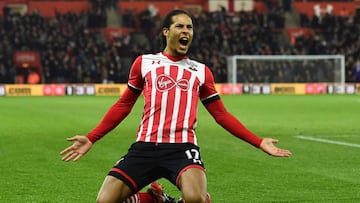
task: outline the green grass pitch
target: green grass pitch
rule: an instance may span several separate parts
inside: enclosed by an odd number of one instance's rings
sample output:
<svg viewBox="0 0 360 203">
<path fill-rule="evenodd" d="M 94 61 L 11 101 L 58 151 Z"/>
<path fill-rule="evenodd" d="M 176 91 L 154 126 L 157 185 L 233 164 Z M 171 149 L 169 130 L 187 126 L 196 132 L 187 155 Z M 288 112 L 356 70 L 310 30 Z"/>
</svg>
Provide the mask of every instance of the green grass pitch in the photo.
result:
<svg viewBox="0 0 360 203">
<path fill-rule="evenodd" d="M 214 203 L 281 202 L 311 202 L 315 203 L 342 202 L 360 202 L 360 95 L 319 95 L 315 96 L 289 95 L 278 96 L 260 95 L 244 95 L 242 96 L 222 96 L 225 106 L 252 131 L 262 137 L 272 137 L 280 140 L 278 146 L 292 150 L 293 156 L 289 158 L 279 158 L 271 157 L 259 150 L 229 134 L 215 122 L 202 106 L 200 106 L 197 133 L 199 143 L 208 174 L 208 188 Z M 142 110 L 142 98 L 138 101 L 131 114 L 124 120 L 122 124 L 93 146 L 92 150 L 78 162 L 62 162 L 59 152 L 70 144 L 64 139 L 77 134 L 85 134 L 97 124 L 107 110 L 118 99 L 114 97 L 72 96 L 74 97 L 0 97 L 0 202 L 15 203 L 26 202 L 43 203 L 47 202 L 82 203 L 94 202 L 99 188 L 108 171 L 135 139 L 135 132 L 140 121 Z M 177 198 L 181 194 L 166 179 L 160 179 L 167 193 Z M 298 136 L 303 136 L 301 140 Z"/>
</svg>

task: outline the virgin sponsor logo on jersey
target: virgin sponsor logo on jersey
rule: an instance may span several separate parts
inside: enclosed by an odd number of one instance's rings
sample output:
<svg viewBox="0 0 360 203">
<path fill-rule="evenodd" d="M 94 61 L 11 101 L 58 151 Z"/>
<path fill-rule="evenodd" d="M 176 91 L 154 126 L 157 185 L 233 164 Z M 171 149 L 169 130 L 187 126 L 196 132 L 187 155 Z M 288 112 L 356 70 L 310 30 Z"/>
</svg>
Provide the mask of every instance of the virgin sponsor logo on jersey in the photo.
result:
<svg viewBox="0 0 360 203">
<path fill-rule="evenodd" d="M 162 75 L 157 76 L 156 81 L 156 89 L 161 92 L 167 91 L 175 87 L 176 87 L 183 91 L 187 91 L 189 88 L 189 81 L 185 79 L 181 79 L 177 81 L 172 78 L 168 75 L 164 74 L 160 74 Z"/>
</svg>

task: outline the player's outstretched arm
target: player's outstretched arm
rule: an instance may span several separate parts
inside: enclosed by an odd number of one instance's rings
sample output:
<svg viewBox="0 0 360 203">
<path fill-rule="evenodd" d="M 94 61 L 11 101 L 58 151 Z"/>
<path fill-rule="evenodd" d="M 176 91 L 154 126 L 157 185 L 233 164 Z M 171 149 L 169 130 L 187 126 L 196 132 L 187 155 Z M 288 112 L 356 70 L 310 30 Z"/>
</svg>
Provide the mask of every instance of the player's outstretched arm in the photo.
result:
<svg viewBox="0 0 360 203">
<path fill-rule="evenodd" d="M 260 148 L 269 155 L 281 157 L 287 157 L 291 155 L 291 151 L 284 149 L 280 149 L 274 145 L 279 141 L 271 138 L 261 138 L 256 135 L 246 128 L 240 121 L 227 111 L 220 99 L 204 106 L 207 107 L 206 108 L 215 119 L 217 123 L 234 135 L 239 138 L 251 144 L 256 147 Z"/>
<path fill-rule="evenodd" d="M 263 138 L 262 143 L 261 141 L 260 147 L 263 151 L 270 155 L 280 157 L 287 157 L 291 156 L 291 152 L 290 151 L 286 149 L 282 149 L 275 146 L 275 145 L 278 141 L 278 140 L 270 138 Z"/>
<path fill-rule="evenodd" d="M 75 142 L 72 145 L 66 148 L 62 151 L 59 154 L 63 156 L 62 159 L 64 161 L 72 161 L 70 160 L 76 161 L 78 160 L 89 151 L 93 144 L 92 143 L 86 136 L 78 135 L 66 139 L 69 141 Z"/>
</svg>

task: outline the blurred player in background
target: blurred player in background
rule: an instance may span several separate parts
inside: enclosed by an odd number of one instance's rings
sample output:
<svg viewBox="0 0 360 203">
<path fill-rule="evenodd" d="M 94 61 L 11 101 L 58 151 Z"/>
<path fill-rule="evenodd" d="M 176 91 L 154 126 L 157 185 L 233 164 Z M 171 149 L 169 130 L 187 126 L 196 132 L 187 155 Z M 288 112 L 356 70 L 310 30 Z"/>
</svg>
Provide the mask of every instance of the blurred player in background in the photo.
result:
<svg viewBox="0 0 360 203">
<path fill-rule="evenodd" d="M 187 57 L 187 53 L 193 39 L 194 32 L 193 21 L 190 14 L 182 10 L 173 10 L 164 18 L 162 31 L 164 48 L 162 53 L 141 55 L 134 62 L 131 68 L 127 88 L 122 96 L 108 111 L 100 123 L 90 132 L 85 136 L 78 135 L 67 139 L 75 143 L 61 152 L 64 161 L 77 160 L 89 151 L 93 144 L 117 126 L 130 112 L 140 94 L 144 94 L 144 109 L 142 119 L 136 135 L 136 140 L 129 150 L 110 171 L 104 181 L 97 198 L 97 202 L 169 202 L 176 202 L 172 199 L 167 197 L 162 191 L 161 186 L 153 182 L 161 178 L 165 178 L 178 187 L 182 194 L 180 202 L 193 203 L 203 203 L 210 202 L 210 197 L 207 191 L 207 182 L 204 164 L 201 158 L 200 151 L 195 133 L 198 105 L 199 99 L 218 124 L 235 136 L 262 150 L 271 156 L 286 157 L 291 155 L 290 151 L 276 147 L 277 140 L 270 138 L 260 138 L 248 130 L 241 122 L 228 112 L 215 88 L 213 75 L 207 66 Z M 145 193 L 138 192 L 143 188 L 150 184 L 150 193 Z M 158 188 L 156 196 L 161 198 L 150 198 L 147 194 L 153 194 L 154 188 Z"/>
</svg>

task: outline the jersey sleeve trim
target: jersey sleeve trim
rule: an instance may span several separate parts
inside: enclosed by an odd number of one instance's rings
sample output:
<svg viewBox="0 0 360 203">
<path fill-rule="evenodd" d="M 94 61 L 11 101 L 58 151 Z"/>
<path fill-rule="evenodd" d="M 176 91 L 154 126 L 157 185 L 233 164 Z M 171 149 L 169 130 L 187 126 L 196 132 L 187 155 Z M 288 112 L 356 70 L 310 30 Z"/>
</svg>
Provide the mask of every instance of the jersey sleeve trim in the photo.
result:
<svg viewBox="0 0 360 203">
<path fill-rule="evenodd" d="M 221 98 L 220 97 L 218 94 L 219 93 L 214 93 L 216 94 L 211 95 L 206 98 L 202 99 L 201 101 L 203 104 L 204 105 L 211 103 Z"/>
<path fill-rule="evenodd" d="M 136 93 L 140 94 L 142 91 L 142 89 L 140 88 L 138 88 L 128 83 L 128 85 L 129 89 Z"/>
</svg>

